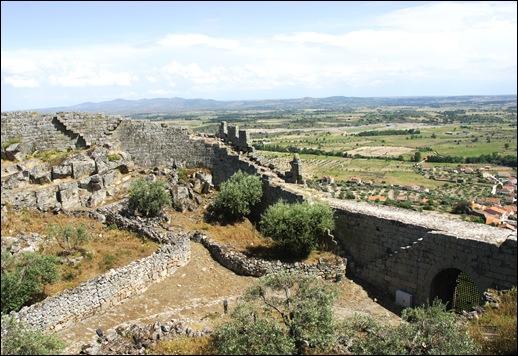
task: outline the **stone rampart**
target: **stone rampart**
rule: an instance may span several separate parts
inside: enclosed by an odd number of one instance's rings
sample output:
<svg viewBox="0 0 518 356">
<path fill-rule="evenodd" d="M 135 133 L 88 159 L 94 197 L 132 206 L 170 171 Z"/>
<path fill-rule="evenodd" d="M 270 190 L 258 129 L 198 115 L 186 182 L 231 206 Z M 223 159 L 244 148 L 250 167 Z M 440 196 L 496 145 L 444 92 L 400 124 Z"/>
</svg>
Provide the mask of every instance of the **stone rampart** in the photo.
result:
<svg viewBox="0 0 518 356">
<path fill-rule="evenodd" d="M 342 201 L 334 201 L 336 227 L 334 234 L 350 256 L 354 256 L 354 263 L 348 265 L 348 270 L 359 277 L 381 287 L 394 296 L 398 289 L 413 295 L 415 304 L 423 304 L 432 297 L 431 285 L 437 274 L 444 270 L 453 268 L 467 273 L 477 286 L 481 295 L 487 288 L 496 288 L 507 289 L 516 284 L 517 266 L 516 233 L 494 227 L 445 218 L 440 218 L 411 211 L 394 208 L 373 206 L 366 203 L 353 203 Z"/>
<path fill-rule="evenodd" d="M 425 303 L 431 294 L 431 285 L 441 271 L 452 268 L 466 272 L 475 282 L 481 293 L 487 288 L 496 287 L 504 289 L 516 284 L 516 260 L 517 256 L 516 233 L 488 226 L 438 217 L 400 209 L 339 200 L 330 203 L 335 210 L 336 227 L 332 234 L 348 254 L 349 270 L 361 278 L 393 294 L 400 289 L 412 294 L 416 303 Z M 296 185 L 283 183 L 272 169 L 236 152 L 229 146 L 217 141 L 194 135 L 187 130 L 153 122 L 124 119 L 110 133 L 111 142 L 128 151 L 136 164 L 149 167 L 172 164 L 181 160 L 187 166 L 203 166 L 212 170 L 213 182 L 216 188 L 238 170 L 261 176 L 265 196 L 254 212 L 256 219 L 271 204 L 282 198 L 290 202 L 303 200 L 304 196 L 296 191 Z M 78 128 L 63 130 L 62 126 L 52 124 L 52 115 L 33 115 L 29 113 L 2 113 L 2 143 L 14 138 L 21 138 L 23 143 L 36 149 L 51 148 L 64 147 L 74 141 L 67 133 Z M 239 140 L 239 129 L 223 125 L 220 131 Z"/>
</svg>

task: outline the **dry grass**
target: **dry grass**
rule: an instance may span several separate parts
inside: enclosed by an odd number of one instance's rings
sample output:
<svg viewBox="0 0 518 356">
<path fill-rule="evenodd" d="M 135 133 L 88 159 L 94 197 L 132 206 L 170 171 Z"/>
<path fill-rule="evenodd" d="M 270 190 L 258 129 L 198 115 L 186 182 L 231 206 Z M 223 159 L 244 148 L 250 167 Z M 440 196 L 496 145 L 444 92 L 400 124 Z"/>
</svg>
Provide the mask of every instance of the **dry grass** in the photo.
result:
<svg viewBox="0 0 518 356">
<path fill-rule="evenodd" d="M 498 308 L 494 308 L 488 307 L 483 316 L 469 324 L 469 332 L 474 339 L 481 344 L 483 348 L 481 354 L 484 355 L 507 355 L 516 354 L 517 350 L 517 290 L 515 287 L 500 296 L 500 302 Z M 497 291 L 493 291 L 496 296 Z"/>
<path fill-rule="evenodd" d="M 72 288 L 111 269 L 127 265 L 131 262 L 148 256 L 157 250 L 159 244 L 140 237 L 134 233 L 108 228 L 98 221 L 83 217 L 66 216 L 62 214 L 56 215 L 48 212 L 44 213 L 37 210 L 23 210 L 10 213 L 7 222 L 3 222 L 1 228 L 2 236 L 14 236 L 21 232 L 42 234 L 47 235 L 46 227 L 52 225 L 71 226 L 75 227 L 82 224 L 87 228 L 90 238 L 73 257 L 84 256 L 83 260 L 75 266 L 71 266 L 64 264 L 60 265 L 61 280 L 54 284 L 45 286 L 44 294 L 48 296 L 56 294 L 68 288 Z M 47 243 L 40 249 L 40 253 L 55 255 L 63 251 L 56 243 Z"/>
<path fill-rule="evenodd" d="M 150 354 L 155 355 L 217 355 L 217 352 L 212 341 L 213 337 L 211 336 L 193 337 L 181 336 L 169 341 L 159 343 L 151 350 Z"/>
</svg>

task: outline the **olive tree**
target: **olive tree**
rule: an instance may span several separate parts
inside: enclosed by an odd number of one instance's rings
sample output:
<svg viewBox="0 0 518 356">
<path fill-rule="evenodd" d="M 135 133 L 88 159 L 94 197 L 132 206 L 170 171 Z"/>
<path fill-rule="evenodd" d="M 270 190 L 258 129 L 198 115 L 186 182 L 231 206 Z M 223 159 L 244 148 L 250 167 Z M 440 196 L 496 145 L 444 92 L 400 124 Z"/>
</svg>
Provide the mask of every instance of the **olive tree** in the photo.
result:
<svg viewBox="0 0 518 356">
<path fill-rule="evenodd" d="M 260 202 L 263 194 L 262 185 L 259 176 L 251 175 L 240 170 L 235 173 L 227 180 L 221 184 L 220 191 L 216 197 L 212 207 L 217 214 L 221 215 L 225 218 L 232 220 L 240 220 L 250 214 L 254 205 Z"/>
<path fill-rule="evenodd" d="M 238 304 L 231 314 L 229 323 L 218 325 L 215 331 L 215 344 L 220 354 L 302 354 L 306 345 L 321 350 L 326 350 L 334 343 L 335 327 L 333 304 L 338 296 L 338 288 L 334 285 L 312 275 L 297 273 L 278 272 L 260 278 L 257 283 L 246 291 L 243 301 Z"/>
<path fill-rule="evenodd" d="M 58 256 L 42 255 L 35 253 L 24 253 L 16 255 L 12 255 L 7 251 L 2 251 L 1 256 L 1 310 L 3 314 L 18 310 L 25 306 L 41 300 L 43 288 L 46 283 L 54 283 L 59 279 Z"/>
<path fill-rule="evenodd" d="M 260 226 L 263 235 L 270 237 L 294 256 L 302 258 L 307 257 L 318 245 L 319 239 L 324 236 L 330 230 L 334 229 L 334 212 L 329 206 L 320 204 L 310 204 L 307 202 L 288 204 L 284 200 L 280 200 L 275 204 L 270 206 L 261 217 Z"/>
<path fill-rule="evenodd" d="M 160 180 L 148 181 L 141 178 L 133 182 L 130 189 L 129 207 L 145 216 L 153 217 L 158 215 L 164 207 L 170 205 L 172 203 L 170 194 L 166 188 L 164 182 Z"/>
<path fill-rule="evenodd" d="M 80 224 L 79 226 L 75 227 L 68 225 L 51 225 L 47 227 L 47 234 L 46 239 L 54 240 L 66 253 L 71 254 L 79 248 L 81 244 L 85 243 L 89 240 L 90 236 L 84 224 Z"/>
<path fill-rule="evenodd" d="M 65 342 L 58 337 L 56 333 L 52 333 L 46 334 L 42 331 L 34 328 L 24 322 L 18 321 L 7 315 L 2 315 L 1 330 L 1 355 L 53 355 L 60 354 L 66 346 Z"/>
</svg>

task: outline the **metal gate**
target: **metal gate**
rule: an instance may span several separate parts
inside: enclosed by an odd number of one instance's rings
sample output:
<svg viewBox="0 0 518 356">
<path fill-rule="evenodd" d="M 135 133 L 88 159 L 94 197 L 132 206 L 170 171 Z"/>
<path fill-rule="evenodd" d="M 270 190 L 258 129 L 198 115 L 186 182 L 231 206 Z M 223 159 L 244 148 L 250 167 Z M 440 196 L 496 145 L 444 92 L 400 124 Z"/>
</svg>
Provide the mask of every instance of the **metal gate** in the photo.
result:
<svg viewBox="0 0 518 356">
<path fill-rule="evenodd" d="M 477 286 L 469 276 L 461 271 L 456 280 L 456 285 L 454 294 L 453 299 L 453 303 L 452 307 L 456 312 L 467 311 L 471 311 L 473 306 L 477 306 L 480 305 L 480 295 Z"/>
</svg>

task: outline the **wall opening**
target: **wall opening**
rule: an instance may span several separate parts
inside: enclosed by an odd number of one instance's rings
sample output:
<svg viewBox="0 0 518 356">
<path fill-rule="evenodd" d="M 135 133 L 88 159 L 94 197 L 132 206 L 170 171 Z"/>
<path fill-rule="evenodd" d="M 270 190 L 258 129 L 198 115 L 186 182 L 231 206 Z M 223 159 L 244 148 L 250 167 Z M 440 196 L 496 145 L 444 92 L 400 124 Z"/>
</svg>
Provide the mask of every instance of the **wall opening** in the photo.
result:
<svg viewBox="0 0 518 356">
<path fill-rule="evenodd" d="M 457 312 L 461 312 L 462 310 L 471 311 L 471 307 L 480 305 L 480 294 L 478 288 L 472 279 L 467 274 L 456 268 L 450 268 L 439 272 L 434 278 L 431 287 L 430 300 L 432 301 L 436 298 L 441 299 L 443 303 L 447 303 L 447 309 L 455 310 Z"/>
</svg>

